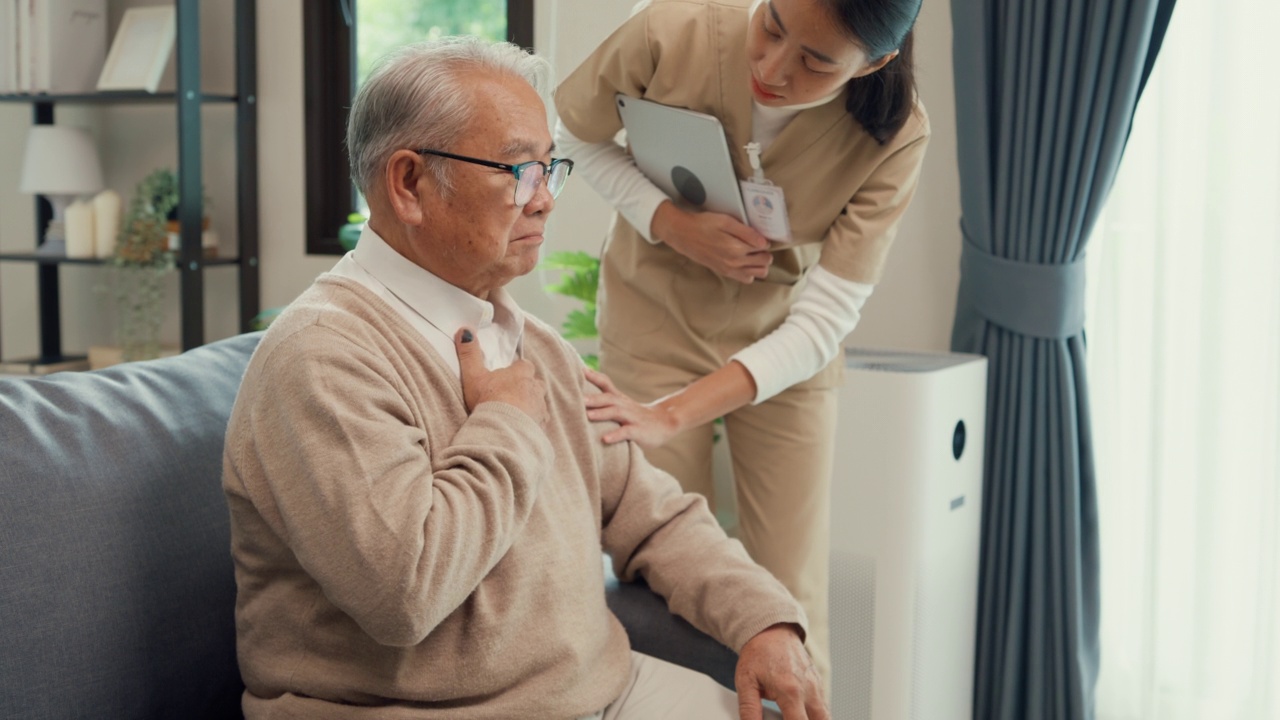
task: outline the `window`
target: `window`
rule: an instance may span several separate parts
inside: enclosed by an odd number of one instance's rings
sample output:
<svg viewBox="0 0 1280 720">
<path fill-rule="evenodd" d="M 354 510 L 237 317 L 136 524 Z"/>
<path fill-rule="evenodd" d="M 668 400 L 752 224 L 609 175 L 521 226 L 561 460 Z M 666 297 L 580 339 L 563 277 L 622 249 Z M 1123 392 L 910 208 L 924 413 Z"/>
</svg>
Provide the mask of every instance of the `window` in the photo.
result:
<svg viewBox="0 0 1280 720">
<path fill-rule="evenodd" d="M 310 0 L 304 4 L 306 199 L 306 250 L 308 254 L 342 254 L 336 233 L 356 206 L 356 194 L 349 180 L 350 170 L 343 142 L 349 104 L 359 83 L 374 62 L 389 49 L 406 43 L 452 34 L 474 34 L 498 39 L 505 38 L 525 48 L 533 48 L 533 0 Z"/>
<path fill-rule="evenodd" d="M 1090 243 L 1089 369 L 1098 478 L 1101 572 L 1101 661 L 1096 710 L 1098 720 L 1256 720 L 1280 717 L 1280 409 L 1280 124 L 1280 91 L 1255 79 L 1280 69 L 1273 29 L 1280 26 L 1280 2 L 1220 3 L 1213 0 L 1178 0 L 1163 47 L 1134 119 L 1133 130 L 1108 205 Z M 1187 102 L 1192 87 L 1199 100 Z"/>
</svg>

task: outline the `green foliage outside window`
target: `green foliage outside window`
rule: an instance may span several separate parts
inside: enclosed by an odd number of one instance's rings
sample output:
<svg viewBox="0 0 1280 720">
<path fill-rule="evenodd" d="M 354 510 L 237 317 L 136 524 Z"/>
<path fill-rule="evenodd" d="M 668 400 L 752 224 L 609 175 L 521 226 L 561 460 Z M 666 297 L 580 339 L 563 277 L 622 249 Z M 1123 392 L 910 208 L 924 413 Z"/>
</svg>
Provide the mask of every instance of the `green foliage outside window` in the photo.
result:
<svg viewBox="0 0 1280 720">
<path fill-rule="evenodd" d="M 475 35 L 495 40 L 505 40 L 507 35 L 507 0 L 359 0 L 357 7 L 356 37 L 357 41 L 357 77 L 360 82 L 366 77 L 376 61 L 392 49 L 403 45 L 450 35 Z"/>
</svg>

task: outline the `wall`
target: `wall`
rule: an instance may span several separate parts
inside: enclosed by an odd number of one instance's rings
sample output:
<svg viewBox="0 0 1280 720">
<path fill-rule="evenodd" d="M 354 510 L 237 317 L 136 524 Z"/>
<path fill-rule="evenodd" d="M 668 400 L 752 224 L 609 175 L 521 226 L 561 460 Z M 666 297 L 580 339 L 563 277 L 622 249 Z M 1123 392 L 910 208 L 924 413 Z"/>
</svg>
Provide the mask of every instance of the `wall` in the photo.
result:
<svg viewBox="0 0 1280 720">
<path fill-rule="evenodd" d="M 926 350 L 946 349 L 958 278 L 959 218 L 951 64 L 949 3 L 928 2 L 919 20 L 917 46 L 921 93 L 929 109 L 934 133 L 916 200 L 908 211 L 885 277 L 865 309 L 863 321 L 848 342 L 856 345 Z M 258 7 L 261 293 L 263 308 L 286 304 L 335 261 L 333 257 L 309 257 L 303 252 L 302 41 L 302 0 L 261 0 Z M 107 184 L 128 197 L 134 184 L 156 166 L 177 163 L 171 106 L 114 108 L 72 107 L 58 109 L 57 121 L 90 126 L 98 139 Z M 633 0 L 537 0 L 535 44 L 552 59 L 561 74 L 568 72 L 628 14 Z M 34 234 L 31 199 L 16 192 L 22 145 L 30 115 L 29 105 L 0 105 L 0 249 L 29 251 Z M 225 252 L 234 251 L 234 111 L 229 107 L 209 106 L 204 112 L 206 189 L 214 203 L 213 221 Z M 102 284 L 104 269 L 63 267 L 64 347 L 71 352 L 111 340 L 112 311 L 92 287 Z M 547 248 L 599 251 L 611 213 L 588 186 L 571 180 L 549 224 Z M 34 267 L 0 263 L 0 342 L 5 358 L 36 352 Z M 233 71 L 230 3 L 204 3 L 202 9 L 204 81 L 210 92 L 229 89 Z M 206 273 L 206 332 L 210 340 L 236 333 L 234 270 L 214 267 Z M 574 304 L 540 289 L 550 278 L 536 272 L 511 286 L 519 303 L 555 324 Z M 125 7 L 157 3 L 140 0 L 111 0 L 111 32 Z M 167 341 L 178 342 L 176 307 L 164 330 Z"/>
<path fill-rule="evenodd" d="M 34 246 L 34 207 L 31 196 L 18 194 L 18 187 L 26 132 L 31 116 L 30 105 L 0 103 L 0 250 L 8 252 L 29 252 Z M 36 293 L 34 266 L 23 263 L 0 263 L 0 354 L 5 359 L 34 355 L 37 344 L 35 337 L 37 320 L 34 309 Z"/>
</svg>

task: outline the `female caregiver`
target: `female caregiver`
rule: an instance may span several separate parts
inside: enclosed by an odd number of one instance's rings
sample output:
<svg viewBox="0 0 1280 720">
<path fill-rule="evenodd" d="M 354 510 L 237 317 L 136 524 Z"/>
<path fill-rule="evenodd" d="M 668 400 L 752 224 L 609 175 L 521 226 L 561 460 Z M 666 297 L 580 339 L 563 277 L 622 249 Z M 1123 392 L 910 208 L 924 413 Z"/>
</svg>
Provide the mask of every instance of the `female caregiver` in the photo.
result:
<svg viewBox="0 0 1280 720">
<path fill-rule="evenodd" d="M 622 423 L 604 441 L 636 440 L 653 463 L 673 474 L 686 489 L 712 498 L 712 420 L 724 416 L 739 511 L 738 536 L 753 557 L 777 576 L 805 607 L 811 624 L 807 644 L 829 688 L 828 609 L 829 491 L 838 387 L 843 373 L 841 343 L 859 320 L 861 309 L 879 278 L 898 225 L 916 186 L 929 134 L 928 118 L 916 95 L 911 61 L 912 29 L 921 0 L 657 0 L 643 4 L 556 89 L 557 143 L 581 175 L 619 211 L 602 257 L 598 312 L 602 372 L 587 375 L 604 392 L 588 398 L 589 417 Z M 689 212 L 646 179 L 614 137 L 622 126 L 615 104 L 615 92 L 710 114 L 723 122 L 738 178 L 757 179 L 752 160 L 782 193 L 791 233 L 776 242 L 725 214 Z"/>
</svg>

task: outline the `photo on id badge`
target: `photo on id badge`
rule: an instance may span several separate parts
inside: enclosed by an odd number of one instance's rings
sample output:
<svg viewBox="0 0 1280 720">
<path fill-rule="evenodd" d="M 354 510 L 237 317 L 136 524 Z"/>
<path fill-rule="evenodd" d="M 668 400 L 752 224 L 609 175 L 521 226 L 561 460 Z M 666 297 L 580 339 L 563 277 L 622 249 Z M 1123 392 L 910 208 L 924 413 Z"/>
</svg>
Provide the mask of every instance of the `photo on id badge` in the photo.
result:
<svg viewBox="0 0 1280 720">
<path fill-rule="evenodd" d="M 779 242 L 791 242 L 791 236 L 784 196 L 781 188 L 765 181 L 740 181 L 750 226 L 772 241 Z"/>
</svg>

